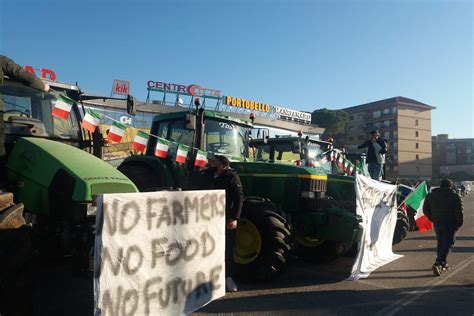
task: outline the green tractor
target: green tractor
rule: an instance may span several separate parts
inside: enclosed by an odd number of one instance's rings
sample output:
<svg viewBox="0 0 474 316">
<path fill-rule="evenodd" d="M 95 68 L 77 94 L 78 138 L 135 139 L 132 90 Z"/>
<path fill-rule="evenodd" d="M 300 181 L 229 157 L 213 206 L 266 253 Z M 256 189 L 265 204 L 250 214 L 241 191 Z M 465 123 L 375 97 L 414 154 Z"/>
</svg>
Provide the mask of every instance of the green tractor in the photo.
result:
<svg viewBox="0 0 474 316">
<path fill-rule="evenodd" d="M 86 134 L 80 126 L 83 110 L 80 106 L 81 93 L 77 87 L 48 82 L 55 90 L 47 93 L 33 89 L 21 83 L 6 78 L 0 88 L 5 107 L 4 117 L 6 136 L 6 155 L 0 165 L 7 177 L 6 190 L 14 193 L 16 202 L 23 204 L 27 221 L 32 222 L 34 231 L 38 233 L 42 240 L 49 240 L 59 246 L 58 250 L 70 252 L 77 238 L 86 231 L 93 230 L 95 210 L 95 200 L 98 195 L 106 193 L 114 193 L 137 192 L 137 188 L 127 177 L 110 165 L 91 154 L 101 146 L 102 136 Z M 67 95 L 75 100 L 68 119 L 60 119 L 52 116 L 52 111 L 59 94 Z"/>
<path fill-rule="evenodd" d="M 332 144 L 327 142 L 317 140 L 305 139 L 298 137 L 277 137 L 268 139 L 256 139 L 252 141 L 252 147 L 256 160 L 265 160 L 269 162 L 286 163 L 294 164 L 307 167 L 322 168 L 328 173 L 328 189 L 327 194 L 337 200 L 346 209 L 355 210 L 355 200 L 354 177 L 345 176 L 344 170 L 335 162 L 327 158 L 329 149 L 332 149 Z M 410 218 L 413 217 L 413 212 L 406 207 L 399 207 L 397 211 L 397 222 L 393 238 L 393 245 L 400 243 L 407 235 L 407 233 L 410 229 Z M 358 173 L 369 177 L 365 161 L 365 155 L 357 153 L 342 153 L 354 166 Z M 407 194 L 413 190 L 406 186 L 398 185 L 398 205 L 401 205 Z M 293 152 L 291 148 L 298 148 L 302 148 Z M 336 151 L 342 154 L 340 150 L 334 149 Z"/>
<path fill-rule="evenodd" d="M 323 168 L 319 169 L 254 161 L 250 156 L 249 135 L 252 123 L 212 111 L 200 109 L 163 114 L 154 117 L 150 134 L 171 141 L 169 152 L 171 157 L 176 154 L 178 143 L 194 148 L 187 154 L 193 158 L 197 149 L 208 152 L 209 157 L 215 154 L 226 155 L 231 159 L 231 165 L 240 177 L 246 198 L 237 230 L 234 257 L 238 278 L 245 281 L 265 281 L 276 277 L 285 267 L 292 255 L 292 251 L 295 239 L 305 249 L 305 253 L 316 261 L 328 261 L 340 256 L 361 238 L 360 218 L 354 212 L 340 207 L 339 203 L 327 196 L 328 186 L 328 174 Z M 145 155 L 137 155 L 128 158 L 117 168 L 135 183 L 140 191 L 152 191 L 161 189 L 176 188 L 187 189 L 192 187 L 192 180 L 198 171 L 190 158 L 186 164 L 176 164 L 173 159 L 162 159 L 155 156 L 157 137 L 150 137 Z"/>
</svg>

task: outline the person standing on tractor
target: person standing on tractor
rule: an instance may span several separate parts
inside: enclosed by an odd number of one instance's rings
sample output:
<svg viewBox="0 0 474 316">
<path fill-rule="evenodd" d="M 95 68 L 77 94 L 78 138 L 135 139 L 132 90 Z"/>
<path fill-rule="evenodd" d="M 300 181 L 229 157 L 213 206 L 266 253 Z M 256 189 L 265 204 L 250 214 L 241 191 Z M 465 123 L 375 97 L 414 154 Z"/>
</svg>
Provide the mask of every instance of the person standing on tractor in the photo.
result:
<svg viewBox="0 0 474 316">
<path fill-rule="evenodd" d="M 443 179 L 440 184 L 440 188 L 435 189 L 426 196 L 423 207 L 423 212 L 433 224 L 437 239 L 437 258 L 432 268 L 435 275 L 440 276 L 442 272 L 449 269 L 447 261 L 447 257 L 455 242 L 455 237 L 458 230 L 463 224 L 463 207 L 461 198 L 453 189 L 453 182 L 448 179 Z"/>
<path fill-rule="evenodd" d="M 387 147 L 386 143 L 380 136 L 378 130 L 372 130 L 370 133 L 370 139 L 364 143 L 358 146 L 358 150 L 359 149 L 367 148 L 366 161 L 368 165 L 368 171 L 372 179 L 377 180 L 381 180 L 382 176 L 382 172 L 385 161 L 385 155 L 387 151 Z"/>
<path fill-rule="evenodd" d="M 200 189 L 223 189 L 226 193 L 226 235 L 225 256 L 226 290 L 230 292 L 237 292 L 237 287 L 232 278 L 234 273 L 234 267 L 233 256 L 235 240 L 235 233 L 242 209 L 244 197 L 241 182 L 239 177 L 230 167 L 230 162 L 227 157 L 219 155 L 215 155 L 215 157 L 209 161 L 209 168 L 203 170 L 201 174 L 202 176 Z"/>
<path fill-rule="evenodd" d="M 17 64 L 12 60 L 4 55 L 0 55 L 0 85 L 3 84 L 4 76 L 8 76 L 10 79 L 19 81 L 36 89 L 41 90 L 46 92 L 49 91 L 49 85 L 42 82 L 43 81 L 23 68 Z M 3 167 L 4 163 L 5 149 L 4 145 L 5 139 L 4 107 L 3 99 L 0 93 L 0 189 L 6 179 L 5 171 Z"/>
</svg>

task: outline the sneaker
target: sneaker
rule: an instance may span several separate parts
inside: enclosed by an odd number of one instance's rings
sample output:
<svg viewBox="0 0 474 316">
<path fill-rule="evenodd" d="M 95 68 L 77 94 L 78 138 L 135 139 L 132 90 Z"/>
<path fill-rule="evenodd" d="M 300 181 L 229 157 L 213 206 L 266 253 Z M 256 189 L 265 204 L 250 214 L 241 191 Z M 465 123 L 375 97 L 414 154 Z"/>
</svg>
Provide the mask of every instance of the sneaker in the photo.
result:
<svg viewBox="0 0 474 316">
<path fill-rule="evenodd" d="M 226 291 L 229 292 L 237 292 L 237 286 L 233 280 L 232 278 L 228 277 L 226 279 Z"/>
<path fill-rule="evenodd" d="M 442 271 L 450 270 L 451 268 L 451 266 L 450 266 L 446 263 L 442 265 Z"/>
<path fill-rule="evenodd" d="M 439 264 L 434 264 L 432 267 L 433 272 L 435 276 L 441 276 L 442 268 L 443 267 Z"/>
</svg>

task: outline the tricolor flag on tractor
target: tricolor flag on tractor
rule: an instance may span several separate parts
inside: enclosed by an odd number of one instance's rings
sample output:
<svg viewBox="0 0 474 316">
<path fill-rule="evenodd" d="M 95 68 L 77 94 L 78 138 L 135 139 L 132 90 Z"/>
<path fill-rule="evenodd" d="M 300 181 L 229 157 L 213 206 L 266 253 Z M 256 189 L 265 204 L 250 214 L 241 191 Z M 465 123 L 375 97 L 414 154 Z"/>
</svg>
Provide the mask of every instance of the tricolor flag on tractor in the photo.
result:
<svg viewBox="0 0 474 316">
<path fill-rule="evenodd" d="M 168 154 L 169 145 L 170 143 L 168 140 L 160 138 L 158 138 L 157 141 L 157 143 L 155 151 L 155 155 L 158 157 L 162 158 L 166 158 Z"/>
<path fill-rule="evenodd" d="M 62 95 L 60 95 L 56 101 L 53 108 L 52 115 L 56 117 L 64 119 L 68 119 L 70 113 L 74 102 L 73 100 L 66 97 Z"/>
<path fill-rule="evenodd" d="M 121 142 L 122 138 L 125 133 L 126 127 L 127 129 L 126 125 L 122 124 L 118 122 L 114 121 L 108 133 L 107 138 L 110 141 L 117 142 Z"/>
<path fill-rule="evenodd" d="M 102 115 L 90 109 L 88 109 L 87 111 L 86 109 L 86 114 L 84 117 L 83 121 L 81 122 L 81 126 L 85 129 L 92 133 L 95 131 L 99 123 Z"/>
<path fill-rule="evenodd" d="M 355 168 L 354 164 L 350 163 L 348 171 L 348 174 L 351 175 L 353 174 Z"/>
<path fill-rule="evenodd" d="M 349 166 L 349 161 L 345 159 L 344 158 L 343 165 L 343 171 L 346 172 Z"/>
<path fill-rule="evenodd" d="M 145 151 L 146 147 L 149 137 L 149 135 L 139 130 L 134 138 L 132 145 L 132 147 L 134 150 L 142 152 Z"/>
<path fill-rule="evenodd" d="M 333 150 L 332 150 L 330 154 L 331 156 L 331 161 L 336 161 L 337 157 L 337 152 Z"/>
<path fill-rule="evenodd" d="M 199 150 L 197 150 L 197 152 L 194 165 L 198 167 L 205 167 L 207 163 L 207 153 L 203 151 Z"/>
<path fill-rule="evenodd" d="M 424 215 L 423 210 L 423 204 L 426 196 L 428 192 L 426 183 L 424 180 L 415 190 L 408 195 L 404 202 L 405 204 L 409 206 L 413 209 L 416 210 L 415 219 L 420 232 L 422 233 L 432 229 L 432 222 Z"/>
<path fill-rule="evenodd" d="M 338 167 L 342 167 L 343 162 L 343 158 L 342 154 L 338 154 L 337 162 L 338 166 Z"/>
<path fill-rule="evenodd" d="M 176 155 L 176 160 L 174 160 L 178 163 L 185 163 L 189 149 L 189 147 L 184 145 L 179 144 L 178 147 Z"/>
</svg>

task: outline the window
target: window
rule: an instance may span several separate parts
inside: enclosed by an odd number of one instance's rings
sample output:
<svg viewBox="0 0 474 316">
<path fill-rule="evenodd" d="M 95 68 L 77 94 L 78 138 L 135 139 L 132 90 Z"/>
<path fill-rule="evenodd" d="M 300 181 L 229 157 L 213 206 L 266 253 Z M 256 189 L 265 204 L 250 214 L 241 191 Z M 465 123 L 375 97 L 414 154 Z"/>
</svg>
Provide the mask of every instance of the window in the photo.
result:
<svg viewBox="0 0 474 316">
<path fill-rule="evenodd" d="M 419 160 L 419 154 L 416 154 L 416 160 Z"/>
<path fill-rule="evenodd" d="M 350 136 L 352 137 L 348 137 L 349 142 L 350 141 L 353 141 L 354 139 L 354 137 Z"/>
<path fill-rule="evenodd" d="M 397 108 L 396 107 L 392 107 L 391 112 L 393 113 L 391 114 L 396 114 L 397 112 Z"/>
<path fill-rule="evenodd" d="M 364 125 L 363 124 L 359 124 L 358 126 L 358 130 L 359 129 L 363 130 L 364 129 Z"/>
<path fill-rule="evenodd" d="M 362 135 L 358 135 L 358 140 L 363 140 L 364 138 L 364 136 Z"/>
<path fill-rule="evenodd" d="M 415 143 L 415 148 L 418 149 L 419 149 L 419 143 Z"/>
<path fill-rule="evenodd" d="M 419 174 L 420 170 L 420 167 L 418 166 L 416 166 L 416 170 Z"/>
<path fill-rule="evenodd" d="M 396 166 L 393 166 L 393 171 L 397 171 L 398 170 L 398 166 L 394 165 Z"/>
<path fill-rule="evenodd" d="M 352 125 L 348 127 L 348 131 L 352 131 L 354 127 L 354 125 L 353 127 Z"/>
<path fill-rule="evenodd" d="M 390 109 L 389 108 L 385 108 L 385 110 L 384 108 L 382 113 L 385 115 L 391 114 L 390 113 Z"/>
<path fill-rule="evenodd" d="M 363 114 L 359 114 L 358 117 L 359 120 L 363 120 L 364 119 L 364 115 Z"/>
<path fill-rule="evenodd" d="M 418 126 L 419 124 L 419 120 L 417 119 L 415 119 L 415 126 Z"/>
<path fill-rule="evenodd" d="M 417 131 L 415 131 L 415 137 L 419 137 L 419 132 Z"/>
<path fill-rule="evenodd" d="M 375 118 L 380 118 L 381 114 L 381 113 L 380 109 L 379 111 L 375 111 L 372 113 L 372 117 Z"/>
<path fill-rule="evenodd" d="M 354 116 L 352 114 L 350 117 L 349 115 L 349 120 L 352 121 L 354 120 Z"/>
</svg>

